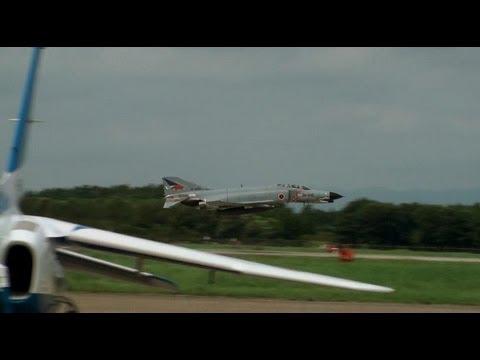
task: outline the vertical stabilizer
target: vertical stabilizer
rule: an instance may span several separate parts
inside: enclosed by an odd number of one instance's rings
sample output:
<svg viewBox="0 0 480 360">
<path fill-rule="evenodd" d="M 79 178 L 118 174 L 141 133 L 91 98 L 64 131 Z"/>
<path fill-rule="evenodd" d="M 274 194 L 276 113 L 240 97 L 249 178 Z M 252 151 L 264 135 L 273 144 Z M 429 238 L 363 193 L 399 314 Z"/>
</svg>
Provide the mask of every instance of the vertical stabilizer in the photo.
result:
<svg viewBox="0 0 480 360">
<path fill-rule="evenodd" d="M 24 87 L 22 100 L 20 105 L 18 117 L 6 168 L 0 183 L 0 214 L 9 210 L 15 212 L 19 212 L 18 204 L 21 194 L 19 183 L 18 174 L 19 170 L 23 163 L 27 140 L 27 136 L 31 113 L 32 105 L 34 97 L 34 91 L 41 54 L 42 48 L 34 48 Z"/>
<path fill-rule="evenodd" d="M 176 193 L 180 193 L 195 190 L 209 190 L 208 188 L 195 184 L 195 183 L 184 180 L 178 177 L 162 177 L 163 182 L 165 194 L 168 195 Z"/>
</svg>

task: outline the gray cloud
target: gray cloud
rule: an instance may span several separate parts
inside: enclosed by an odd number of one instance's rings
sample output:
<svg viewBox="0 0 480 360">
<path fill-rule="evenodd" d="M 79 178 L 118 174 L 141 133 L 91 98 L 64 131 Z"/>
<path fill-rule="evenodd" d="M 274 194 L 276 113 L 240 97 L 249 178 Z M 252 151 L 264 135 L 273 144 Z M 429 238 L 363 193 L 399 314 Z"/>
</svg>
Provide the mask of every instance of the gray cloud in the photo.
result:
<svg viewBox="0 0 480 360">
<path fill-rule="evenodd" d="M 480 50 L 475 48 L 47 48 L 44 55 L 38 87 L 35 117 L 47 120 L 47 124 L 35 126 L 31 134 L 28 160 L 25 170 L 25 185 L 33 189 L 56 186 L 129 184 L 138 185 L 161 182 L 161 176 L 174 175 L 212 186 L 254 185 L 287 182 L 344 189 L 377 186 L 399 189 L 466 189 L 479 186 L 480 172 L 478 150 L 480 101 Z M 0 48 L 0 106 L 2 119 L 15 118 L 31 49 L 22 48 Z M 12 123 L 0 122 L 0 153 L 5 162 L 13 130 Z"/>
</svg>

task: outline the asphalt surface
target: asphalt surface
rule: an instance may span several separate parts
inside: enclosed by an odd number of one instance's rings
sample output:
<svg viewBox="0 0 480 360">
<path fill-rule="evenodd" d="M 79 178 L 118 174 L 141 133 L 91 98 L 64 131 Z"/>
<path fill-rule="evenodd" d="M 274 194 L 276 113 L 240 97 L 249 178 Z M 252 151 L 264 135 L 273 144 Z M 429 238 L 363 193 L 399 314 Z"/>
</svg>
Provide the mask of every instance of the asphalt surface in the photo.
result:
<svg viewBox="0 0 480 360">
<path fill-rule="evenodd" d="M 366 259 L 389 260 L 408 260 L 421 261 L 444 262 L 457 262 L 480 263 L 480 258 L 445 257 L 440 256 L 436 257 L 432 256 L 421 256 L 399 255 L 368 254 L 367 254 L 355 254 L 353 258 Z M 279 251 L 259 251 L 213 250 L 208 252 L 225 255 L 251 255 L 291 257 L 319 257 L 324 258 L 329 257 L 338 258 L 338 253 L 318 253 Z"/>
<path fill-rule="evenodd" d="M 480 313 L 480 306 L 438 305 L 414 304 L 380 303 L 295 301 L 272 299 L 244 299 L 221 297 L 205 297 L 180 295 L 120 294 L 71 293 L 67 295 L 78 305 L 80 312 L 85 313 Z"/>
</svg>

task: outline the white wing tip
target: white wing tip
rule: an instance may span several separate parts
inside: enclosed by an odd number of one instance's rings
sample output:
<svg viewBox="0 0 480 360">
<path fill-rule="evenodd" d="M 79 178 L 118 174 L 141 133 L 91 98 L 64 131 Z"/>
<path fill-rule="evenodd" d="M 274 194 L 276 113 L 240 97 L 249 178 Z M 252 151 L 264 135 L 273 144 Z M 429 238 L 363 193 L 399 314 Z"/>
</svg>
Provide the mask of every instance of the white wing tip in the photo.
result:
<svg viewBox="0 0 480 360">
<path fill-rule="evenodd" d="M 375 286 L 375 289 L 372 289 L 372 291 L 380 292 L 385 293 L 390 293 L 395 291 L 395 289 L 386 287 L 379 286 Z"/>
<path fill-rule="evenodd" d="M 361 283 L 355 282 L 355 284 L 350 284 L 342 286 L 338 284 L 341 287 L 348 288 L 354 290 L 359 290 L 375 292 L 388 293 L 394 292 L 396 290 L 395 289 L 387 287 L 376 285 L 365 283 Z"/>
</svg>

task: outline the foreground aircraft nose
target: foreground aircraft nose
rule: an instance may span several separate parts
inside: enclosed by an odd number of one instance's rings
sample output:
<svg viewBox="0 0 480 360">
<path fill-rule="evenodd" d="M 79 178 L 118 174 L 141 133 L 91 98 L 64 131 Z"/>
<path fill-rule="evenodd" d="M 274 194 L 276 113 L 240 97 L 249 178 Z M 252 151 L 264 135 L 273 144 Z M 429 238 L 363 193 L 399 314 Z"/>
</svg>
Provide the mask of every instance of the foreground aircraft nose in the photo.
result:
<svg viewBox="0 0 480 360">
<path fill-rule="evenodd" d="M 339 194 L 334 192 L 330 192 L 329 194 L 330 200 L 334 200 L 342 198 L 343 196 Z"/>
</svg>

